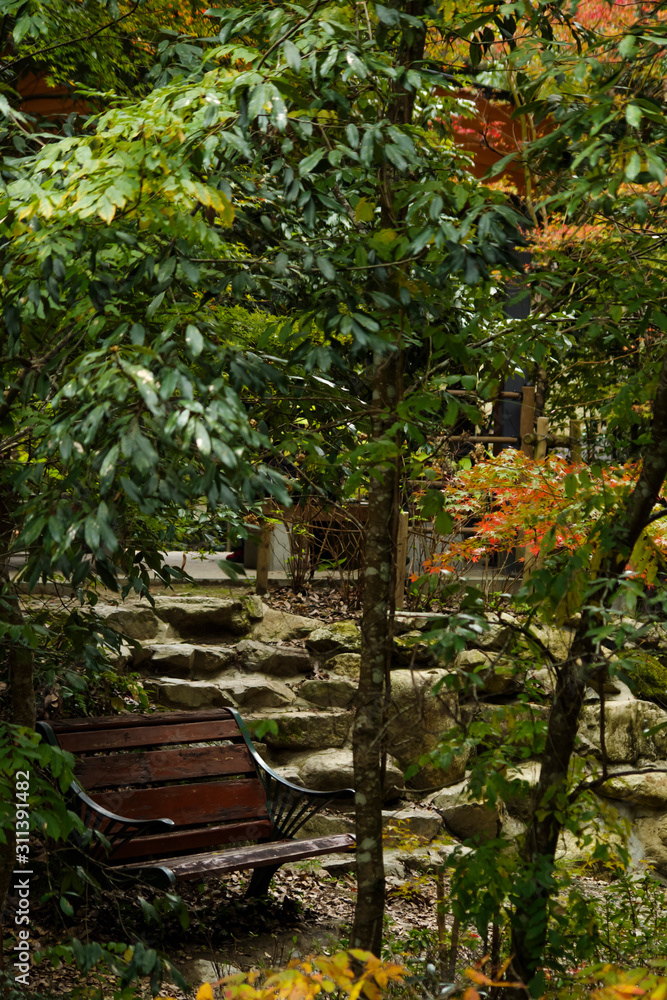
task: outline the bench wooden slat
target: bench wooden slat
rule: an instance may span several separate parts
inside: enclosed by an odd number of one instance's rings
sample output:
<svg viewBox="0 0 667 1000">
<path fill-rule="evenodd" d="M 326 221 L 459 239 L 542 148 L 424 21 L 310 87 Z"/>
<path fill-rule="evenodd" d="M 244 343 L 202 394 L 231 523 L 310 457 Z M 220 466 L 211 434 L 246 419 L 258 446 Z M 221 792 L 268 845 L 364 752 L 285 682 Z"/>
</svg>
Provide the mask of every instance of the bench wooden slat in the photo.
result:
<svg viewBox="0 0 667 1000">
<path fill-rule="evenodd" d="M 181 858 L 161 859 L 150 863 L 170 868 L 178 881 L 198 878 L 204 873 L 214 873 L 277 865 L 349 849 L 354 846 L 355 840 L 353 834 L 338 834 L 308 840 L 280 841 L 216 853 L 193 855 Z M 147 866 L 145 862 L 123 866 L 129 869 Z"/>
<path fill-rule="evenodd" d="M 215 740 L 241 739 L 238 728 L 233 720 L 212 720 L 203 722 L 193 722 L 155 726 L 57 734 L 60 747 L 73 753 L 119 748 L 166 745 L 200 742 Z"/>
<path fill-rule="evenodd" d="M 150 784 L 162 781 L 180 781 L 195 778 L 206 778 L 237 774 L 255 774 L 255 768 L 245 744 L 223 746 L 194 747 L 149 751 L 130 754 L 111 754 L 107 756 L 96 756 L 80 759 L 74 767 L 75 777 L 86 790 L 122 786 Z"/>
<path fill-rule="evenodd" d="M 265 841 L 269 839 L 274 828 L 270 820 L 267 818 L 234 823 L 223 826 L 211 826 L 200 829 L 178 830 L 174 832 L 133 838 L 114 853 L 111 863 L 114 864 L 127 858 L 156 857 L 188 851 L 201 851 L 207 848 L 214 848 L 221 845 L 256 840 Z"/>
<path fill-rule="evenodd" d="M 157 712 L 146 714 L 127 713 L 116 716 L 106 716 L 51 720 L 49 724 L 57 735 L 92 730 L 98 731 L 110 729 L 141 727 L 155 725 L 172 725 L 191 722 L 193 718 L 193 711 Z M 234 718 L 226 707 L 216 709 L 197 710 L 196 717 L 198 721 L 230 720 Z"/>
<path fill-rule="evenodd" d="M 193 826 L 204 823 L 267 817 L 266 796 L 259 779 L 170 786 L 95 793 L 94 801 L 106 809 L 131 819 L 170 818 L 178 826 Z"/>
</svg>

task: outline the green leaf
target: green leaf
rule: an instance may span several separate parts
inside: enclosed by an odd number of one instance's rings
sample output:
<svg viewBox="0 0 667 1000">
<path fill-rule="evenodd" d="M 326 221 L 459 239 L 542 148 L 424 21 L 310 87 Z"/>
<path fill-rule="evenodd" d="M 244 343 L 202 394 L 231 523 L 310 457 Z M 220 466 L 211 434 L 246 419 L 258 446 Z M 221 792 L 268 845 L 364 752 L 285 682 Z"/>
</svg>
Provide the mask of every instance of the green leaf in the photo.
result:
<svg viewBox="0 0 667 1000">
<path fill-rule="evenodd" d="M 159 284 L 164 284 L 170 281 L 175 271 L 177 261 L 176 257 L 172 255 L 161 263 L 158 271 L 157 280 Z"/>
<path fill-rule="evenodd" d="M 635 35 L 631 34 L 624 36 L 618 46 L 618 53 L 625 59 L 630 58 L 634 53 L 637 47 L 637 39 Z"/>
<path fill-rule="evenodd" d="M 629 125 L 635 128 L 639 128 L 642 118 L 642 109 L 635 104 L 627 104 L 625 116 Z"/>
<path fill-rule="evenodd" d="M 397 26 L 400 22 L 400 15 L 398 9 L 389 8 L 381 4 L 375 3 L 375 11 L 377 16 L 381 22 L 390 26 Z"/>
<path fill-rule="evenodd" d="M 346 137 L 349 144 L 353 149 L 358 148 L 359 142 L 359 131 L 354 123 L 351 123 L 346 126 Z"/>
<path fill-rule="evenodd" d="M 665 163 L 660 157 L 651 150 L 647 150 L 646 153 L 648 170 L 652 177 L 661 184 L 664 184 L 665 180 Z"/>
<path fill-rule="evenodd" d="M 100 542 L 100 529 L 95 515 L 89 515 L 84 522 L 84 536 L 86 544 L 93 554 L 97 552 Z"/>
<path fill-rule="evenodd" d="M 159 308 L 163 300 L 165 295 L 165 291 L 161 291 L 157 296 L 156 295 L 149 305 L 146 310 L 146 315 L 147 319 L 151 319 L 155 314 Z"/>
<path fill-rule="evenodd" d="M 636 150 L 632 155 L 625 169 L 625 176 L 628 181 L 634 181 L 640 172 L 641 168 L 641 160 Z"/>
<path fill-rule="evenodd" d="M 190 283 L 196 286 L 198 284 L 200 276 L 200 270 L 198 266 L 186 257 L 182 257 L 180 260 L 180 266 L 185 276 Z"/>
<path fill-rule="evenodd" d="M 454 523 L 452 516 L 446 511 L 442 511 L 435 517 L 435 529 L 441 534 L 446 536 L 451 534 Z"/>
<path fill-rule="evenodd" d="M 311 172 L 317 165 L 325 155 L 327 151 L 325 146 L 322 146 L 301 161 L 299 165 L 299 175 L 302 176 Z"/>
<path fill-rule="evenodd" d="M 317 256 L 316 261 L 317 267 L 327 280 L 334 281 L 336 277 L 336 272 L 332 264 L 329 259 L 323 256 Z"/>
<path fill-rule="evenodd" d="M 200 453 L 205 456 L 209 455 L 211 451 L 211 441 L 209 433 L 204 423 L 199 420 L 195 420 L 195 443 Z"/>
<path fill-rule="evenodd" d="M 100 488 L 103 493 L 107 490 L 114 476 L 116 465 L 118 459 L 120 447 L 117 442 L 108 451 L 103 460 L 100 470 Z"/>
<path fill-rule="evenodd" d="M 286 40 L 283 46 L 284 55 L 288 64 L 296 73 L 301 69 L 301 56 L 297 47 L 291 40 Z"/>
<path fill-rule="evenodd" d="M 185 341 L 189 352 L 192 357 L 198 357 L 204 349 L 204 340 L 202 335 L 198 328 L 192 324 L 188 324 L 185 334 Z"/>
</svg>

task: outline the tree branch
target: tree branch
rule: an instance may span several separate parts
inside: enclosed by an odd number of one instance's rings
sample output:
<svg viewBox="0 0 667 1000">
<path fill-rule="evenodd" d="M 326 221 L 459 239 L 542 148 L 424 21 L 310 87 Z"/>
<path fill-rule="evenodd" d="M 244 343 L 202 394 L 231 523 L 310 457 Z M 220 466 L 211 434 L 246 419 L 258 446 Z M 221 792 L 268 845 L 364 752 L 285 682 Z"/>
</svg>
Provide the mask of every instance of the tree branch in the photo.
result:
<svg viewBox="0 0 667 1000">
<path fill-rule="evenodd" d="M 3 68 L 7 68 L 21 62 L 39 57 L 45 54 L 82 41 L 86 41 L 91 39 L 135 13 L 140 4 L 141 0 L 135 0 L 130 10 L 118 18 L 107 23 L 92 32 L 60 42 L 36 51 L 32 51 L 8 61 L 3 64 Z"/>
</svg>

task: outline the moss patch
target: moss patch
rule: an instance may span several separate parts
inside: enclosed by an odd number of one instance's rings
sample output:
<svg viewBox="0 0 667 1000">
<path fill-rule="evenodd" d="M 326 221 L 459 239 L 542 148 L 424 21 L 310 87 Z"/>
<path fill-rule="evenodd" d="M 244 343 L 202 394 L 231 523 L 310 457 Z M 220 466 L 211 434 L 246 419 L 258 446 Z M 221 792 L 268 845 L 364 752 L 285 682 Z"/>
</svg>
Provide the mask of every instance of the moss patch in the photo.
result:
<svg viewBox="0 0 667 1000">
<path fill-rule="evenodd" d="M 642 650 L 634 650 L 624 655 L 623 659 L 631 689 L 638 699 L 651 701 L 667 708 L 667 666 L 657 657 Z M 632 666 L 628 665 L 629 660 Z"/>
</svg>

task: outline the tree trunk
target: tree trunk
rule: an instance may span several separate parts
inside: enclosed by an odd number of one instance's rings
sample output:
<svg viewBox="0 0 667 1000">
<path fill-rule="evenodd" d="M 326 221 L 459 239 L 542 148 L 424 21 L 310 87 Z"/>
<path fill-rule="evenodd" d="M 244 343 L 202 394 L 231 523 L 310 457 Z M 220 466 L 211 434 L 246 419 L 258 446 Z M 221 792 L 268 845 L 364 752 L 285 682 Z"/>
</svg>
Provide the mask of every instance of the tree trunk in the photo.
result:
<svg viewBox="0 0 667 1000">
<path fill-rule="evenodd" d="M 667 354 L 663 360 L 654 399 L 651 444 L 645 449 L 640 477 L 622 512 L 600 522 L 591 536 L 605 550 L 597 577 L 606 581 L 601 594 L 595 596 L 596 606 L 585 606 L 574 637 L 568 660 L 561 665 L 549 720 L 546 743 L 535 800 L 536 804 L 526 835 L 523 851 L 524 859 L 532 870 L 532 881 L 515 906 L 512 922 L 513 975 L 527 985 L 532 980 L 538 968 L 546 943 L 549 900 L 552 892 L 551 881 L 558 838 L 563 825 L 560 817 L 567 807 L 569 765 L 572 758 L 585 691 L 601 663 L 598 651 L 591 635 L 600 611 L 611 606 L 621 577 L 657 500 L 667 473 Z"/>
<path fill-rule="evenodd" d="M 385 898 L 382 835 L 382 750 L 385 713 L 386 683 L 393 643 L 391 616 L 395 571 L 395 541 L 394 522 L 397 468 L 395 461 L 389 456 L 387 461 L 374 467 L 369 490 L 368 531 L 365 543 L 361 662 L 353 735 L 353 745 L 356 821 L 358 894 L 351 940 L 353 945 L 380 955 Z M 375 356 L 373 370 L 373 410 L 372 441 L 377 444 L 385 440 L 392 452 L 391 441 L 384 435 L 392 424 L 399 393 L 399 368 L 397 352 L 387 356 Z"/>
<path fill-rule="evenodd" d="M 361 664 L 353 736 L 358 893 L 351 939 L 352 946 L 367 949 L 380 956 L 385 898 L 382 831 L 383 735 L 389 691 L 388 681 L 393 641 L 393 620 L 396 571 L 396 546 L 399 500 L 396 440 L 388 437 L 387 432 L 395 421 L 396 408 L 401 395 L 401 332 L 395 350 L 389 355 L 375 355 L 372 376 L 372 420 L 370 448 L 387 443 L 387 458 L 376 462 L 371 475 L 368 499 L 369 525 L 365 545 Z M 407 67 L 424 58 L 426 31 L 424 23 L 404 30 L 395 64 Z M 387 117 L 396 124 L 411 124 L 416 94 L 397 81 L 387 111 Z M 382 226 L 391 227 L 396 219 L 392 186 L 393 168 L 387 163 L 383 170 L 380 184 Z M 416 18 L 424 15 L 424 0 L 406 0 L 401 8 Z"/>
</svg>

